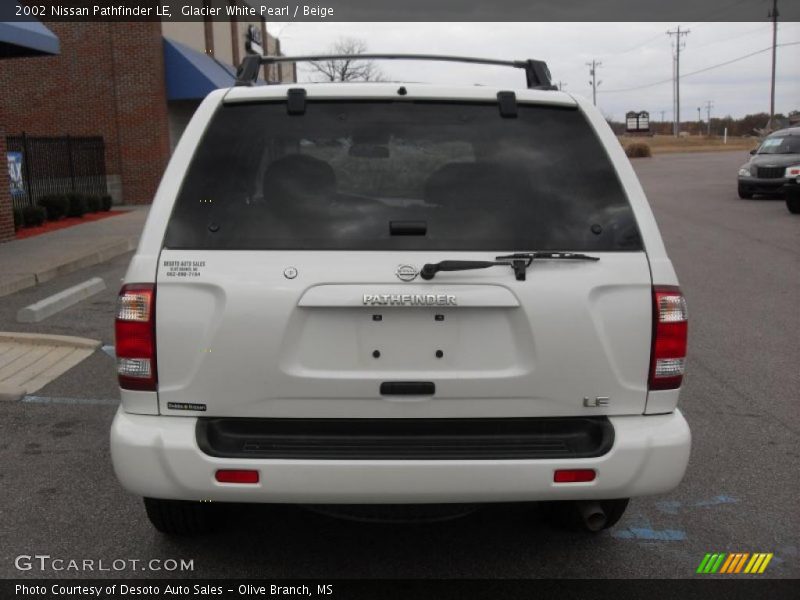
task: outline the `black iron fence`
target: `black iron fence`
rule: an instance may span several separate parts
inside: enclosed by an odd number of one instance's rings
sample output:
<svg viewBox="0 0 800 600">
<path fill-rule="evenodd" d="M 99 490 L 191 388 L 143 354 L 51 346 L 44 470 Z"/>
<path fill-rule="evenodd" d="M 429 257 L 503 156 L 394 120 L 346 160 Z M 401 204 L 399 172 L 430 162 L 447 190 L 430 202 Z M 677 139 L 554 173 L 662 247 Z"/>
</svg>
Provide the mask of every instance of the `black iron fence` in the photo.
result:
<svg viewBox="0 0 800 600">
<path fill-rule="evenodd" d="M 7 150 L 9 157 L 9 170 L 11 177 L 11 194 L 14 207 L 19 208 L 36 204 L 39 198 L 53 194 L 79 193 L 88 195 L 103 196 L 107 194 L 104 139 L 100 136 L 86 137 L 63 136 L 59 137 L 34 137 L 24 134 L 7 137 Z"/>
</svg>

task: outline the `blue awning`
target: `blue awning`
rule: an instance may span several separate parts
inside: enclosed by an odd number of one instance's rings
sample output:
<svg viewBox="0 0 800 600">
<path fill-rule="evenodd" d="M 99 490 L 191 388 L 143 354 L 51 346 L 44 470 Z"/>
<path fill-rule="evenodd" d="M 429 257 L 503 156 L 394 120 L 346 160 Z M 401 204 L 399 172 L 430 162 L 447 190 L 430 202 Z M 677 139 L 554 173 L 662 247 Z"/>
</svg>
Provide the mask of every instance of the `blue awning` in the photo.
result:
<svg viewBox="0 0 800 600">
<path fill-rule="evenodd" d="M 0 58 L 8 58 L 59 54 L 60 50 L 59 38 L 40 22 L 35 20 L 27 21 L 18 20 L 13 22 L 0 22 Z M 6 17 L 8 10 L 18 5 L 16 1 L 5 5 L 5 10 L 1 14 Z"/>
<path fill-rule="evenodd" d="M 233 86 L 235 81 L 235 69 L 218 61 L 207 55 L 176 41 L 164 38 L 164 53 L 167 100 L 174 100 L 202 99 L 213 90 Z"/>
</svg>

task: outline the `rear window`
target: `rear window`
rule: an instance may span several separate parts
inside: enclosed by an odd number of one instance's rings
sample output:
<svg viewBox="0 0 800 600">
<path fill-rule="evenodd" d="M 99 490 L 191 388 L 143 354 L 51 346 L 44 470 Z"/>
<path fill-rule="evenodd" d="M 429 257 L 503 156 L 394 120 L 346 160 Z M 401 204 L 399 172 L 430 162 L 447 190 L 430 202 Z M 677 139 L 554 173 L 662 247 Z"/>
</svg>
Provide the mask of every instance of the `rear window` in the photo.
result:
<svg viewBox="0 0 800 600">
<path fill-rule="evenodd" d="M 517 118 L 501 118 L 496 104 L 412 102 L 308 102 L 304 115 L 288 115 L 284 102 L 222 106 L 216 113 L 192 159 L 167 228 L 165 247 L 179 249 L 483 250 L 521 251 L 548 250 L 614 251 L 643 249 L 630 205 L 608 157 L 584 116 L 574 108 L 520 105 Z"/>
</svg>

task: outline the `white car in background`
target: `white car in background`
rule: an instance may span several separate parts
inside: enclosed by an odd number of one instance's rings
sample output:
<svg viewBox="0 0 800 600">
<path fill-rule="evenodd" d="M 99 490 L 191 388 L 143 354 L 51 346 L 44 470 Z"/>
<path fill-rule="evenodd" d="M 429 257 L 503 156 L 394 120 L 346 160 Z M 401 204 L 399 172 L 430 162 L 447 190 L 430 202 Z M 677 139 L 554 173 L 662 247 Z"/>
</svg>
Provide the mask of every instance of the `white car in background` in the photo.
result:
<svg viewBox="0 0 800 600">
<path fill-rule="evenodd" d="M 544 62 L 516 61 L 502 64 L 525 69 L 529 86 L 516 90 L 403 83 L 349 83 L 240 86 L 211 93 L 196 111 L 167 168 L 119 296 L 116 349 L 122 401 L 111 430 L 112 460 L 123 487 L 144 498 L 148 516 L 160 532 L 182 534 L 204 531 L 213 524 L 219 503 L 289 503 L 338 505 L 451 504 L 526 501 L 554 502 L 592 532 L 614 525 L 631 497 L 670 492 L 682 480 L 690 453 L 690 431 L 677 405 L 686 356 L 687 308 L 648 202 L 625 154 L 600 112 L 584 99 L 552 89 Z M 299 58 L 251 56 L 239 71 L 244 84 L 264 62 Z"/>
</svg>

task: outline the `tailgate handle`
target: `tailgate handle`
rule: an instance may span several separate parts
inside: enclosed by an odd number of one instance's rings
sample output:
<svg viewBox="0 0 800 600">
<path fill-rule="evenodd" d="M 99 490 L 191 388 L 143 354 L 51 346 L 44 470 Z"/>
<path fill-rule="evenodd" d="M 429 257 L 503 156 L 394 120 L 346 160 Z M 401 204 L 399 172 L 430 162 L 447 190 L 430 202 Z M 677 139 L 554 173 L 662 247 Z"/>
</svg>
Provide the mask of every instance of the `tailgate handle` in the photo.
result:
<svg viewBox="0 0 800 600">
<path fill-rule="evenodd" d="M 404 381 L 400 382 L 382 382 L 380 388 L 380 394 L 385 396 L 392 395 L 424 395 L 429 396 L 435 394 L 435 384 L 432 382 L 423 382 Z"/>
</svg>

